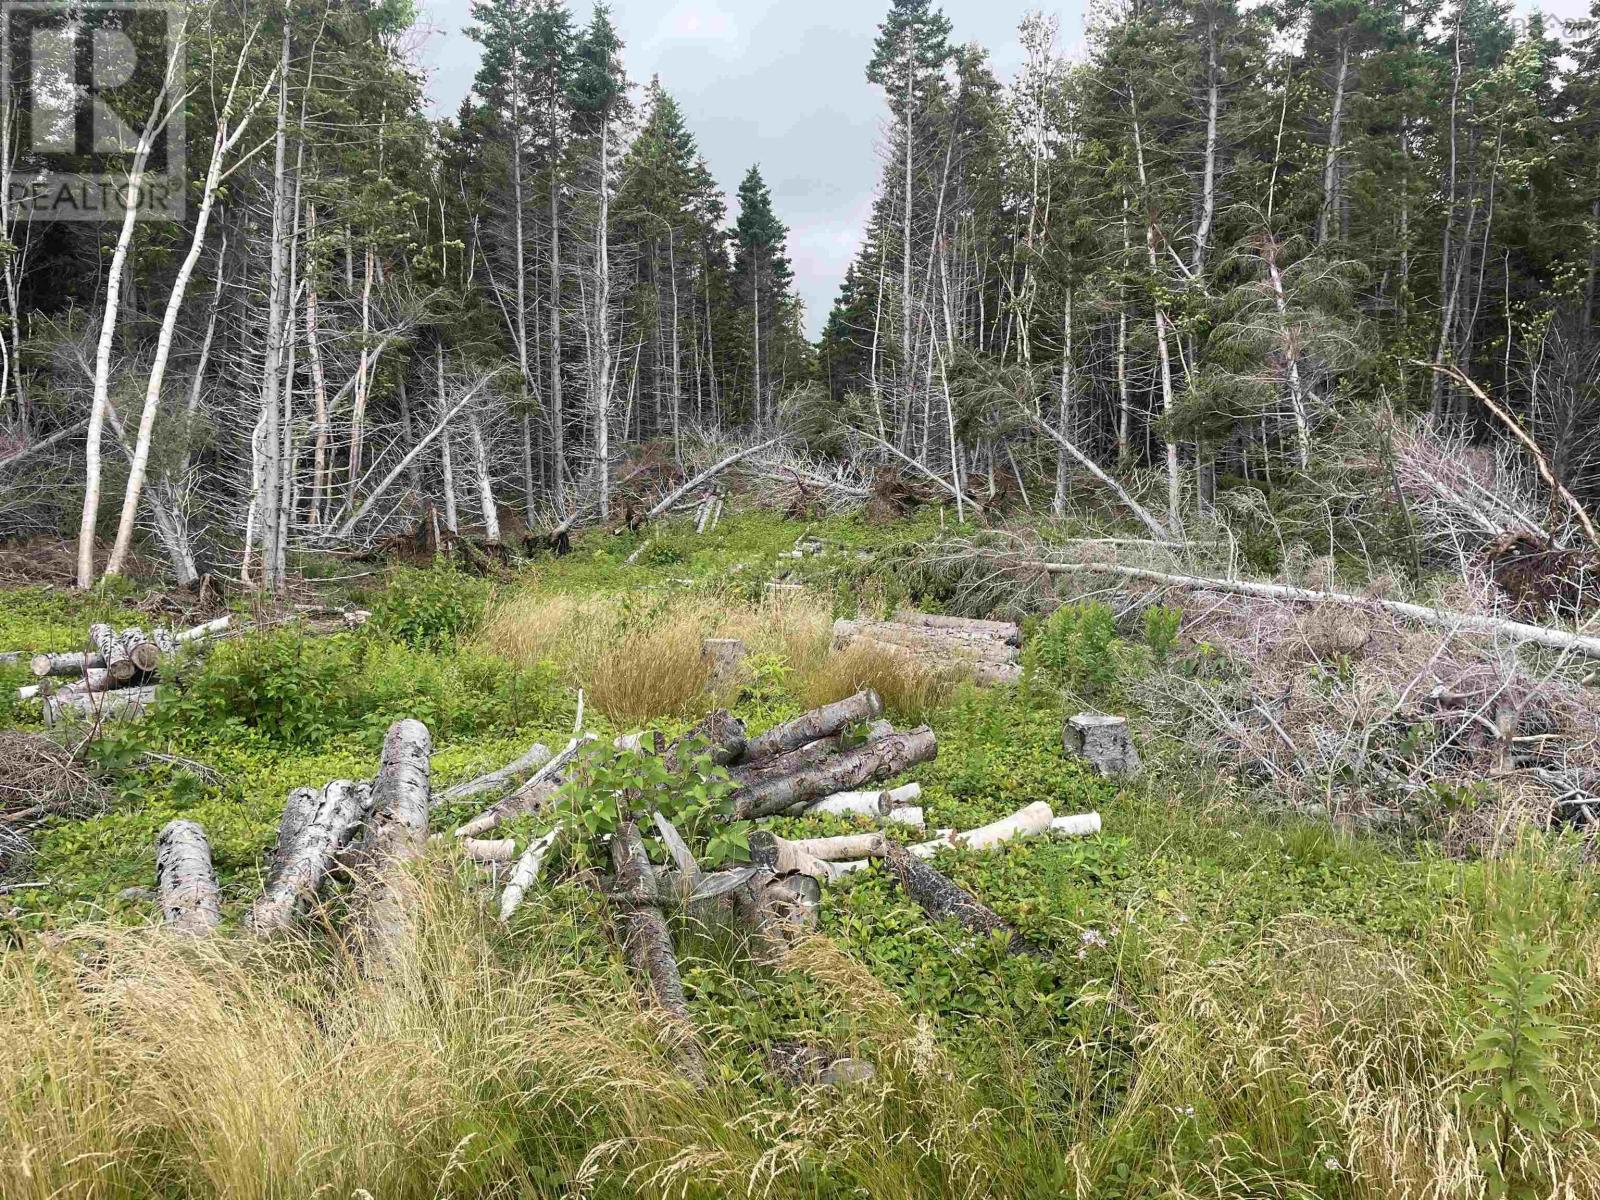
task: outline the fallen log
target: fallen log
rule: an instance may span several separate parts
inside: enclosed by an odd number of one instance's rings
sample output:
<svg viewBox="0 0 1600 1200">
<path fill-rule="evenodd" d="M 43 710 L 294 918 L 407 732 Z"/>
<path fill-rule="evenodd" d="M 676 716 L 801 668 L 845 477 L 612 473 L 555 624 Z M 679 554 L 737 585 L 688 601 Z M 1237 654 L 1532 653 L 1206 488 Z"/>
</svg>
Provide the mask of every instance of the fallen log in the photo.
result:
<svg viewBox="0 0 1600 1200">
<path fill-rule="evenodd" d="M 138 627 L 130 627 L 121 632 L 119 639 L 128 658 L 132 662 L 136 672 L 146 673 L 153 672 L 159 667 L 162 655 L 159 646 Z"/>
<path fill-rule="evenodd" d="M 541 743 L 534 743 L 522 756 L 504 766 L 434 794 L 430 803 L 435 807 L 453 804 L 489 792 L 499 792 L 521 783 L 551 760 L 553 752 Z"/>
<path fill-rule="evenodd" d="M 363 856 L 372 875 L 365 913 L 367 931 L 379 958 L 391 959 L 405 940 L 409 922 L 404 898 L 395 876 L 406 861 L 420 857 L 425 849 L 429 821 L 431 736 L 423 723 L 409 718 L 393 724 L 386 735 L 378 773 L 372 784 L 372 808 L 365 826 Z"/>
<path fill-rule="evenodd" d="M 663 498 L 646 513 L 645 521 L 654 520 L 671 509 L 679 499 L 743 459 L 777 445 L 784 439 L 780 436 L 755 446 L 742 449 L 726 457 L 687 481 L 681 486 Z"/>
<path fill-rule="evenodd" d="M 920 857 L 930 857 L 944 849 L 951 848 L 981 851 L 991 849 L 1011 840 L 1035 837 L 1047 832 L 1053 827 L 1054 815 L 1048 803 L 1034 802 L 1008 817 L 968 831 L 942 831 L 935 839 L 910 847 L 911 852 Z"/>
<path fill-rule="evenodd" d="M 803 811 L 807 814 L 858 815 L 876 818 L 889 816 L 895 809 L 913 804 L 921 795 L 920 783 L 913 782 L 894 789 L 873 791 L 848 791 L 835 793 L 807 806 Z"/>
<path fill-rule="evenodd" d="M 53 726 L 69 716 L 87 720 L 129 719 L 141 715 L 156 703 L 158 691 L 156 687 L 149 686 L 102 692 L 46 697 L 44 708 L 45 719 L 47 726 Z"/>
<path fill-rule="evenodd" d="M 736 919 L 750 931 L 755 942 L 768 955 L 780 954 L 797 939 L 816 926 L 821 897 L 821 882 L 807 874 L 780 877 L 768 867 L 758 867 L 741 885 L 731 892 L 732 908 Z"/>
<path fill-rule="evenodd" d="M 635 822 L 626 819 L 612 836 L 613 898 L 621 912 L 624 929 L 623 950 L 635 973 L 646 981 L 650 995 L 680 1035 L 680 1048 L 697 1064 L 701 1058 L 667 921 L 657 905 L 657 888 L 654 871 Z"/>
<path fill-rule="evenodd" d="M 1068 815 L 1054 818 L 1051 823 L 1051 831 L 1065 836 L 1082 837 L 1100 833 L 1102 829 L 1102 819 L 1098 812 Z"/>
<path fill-rule="evenodd" d="M 930 916 L 938 920 L 953 919 L 969 931 L 983 936 L 1002 935 L 1007 939 L 1009 954 L 1040 955 L 1042 951 L 1007 924 L 1000 916 L 970 893 L 904 847 L 890 843 L 882 859 L 893 881 Z"/>
<path fill-rule="evenodd" d="M 33 655 L 30 662 L 31 673 L 38 678 L 72 676 L 82 676 L 87 670 L 105 669 L 104 660 L 98 651 L 87 652 L 43 653 Z"/>
<path fill-rule="evenodd" d="M 157 839 L 157 891 L 164 924 L 174 932 L 195 936 L 208 934 L 221 923 L 221 893 L 217 883 L 210 845 L 204 829 L 196 822 L 175 819 L 162 828 Z"/>
<path fill-rule="evenodd" d="M 510 863 L 517 859 L 515 838 L 490 840 L 472 839 L 462 839 L 461 844 L 462 851 L 475 862 L 487 865 L 494 865 Z"/>
<path fill-rule="evenodd" d="M 561 826 L 556 827 L 531 843 L 520 858 L 502 895 L 499 916 L 500 922 L 507 922 L 520 906 L 528 889 L 536 882 L 548 854 L 562 832 Z"/>
<path fill-rule="evenodd" d="M 1017 647 L 997 638 L 889 621 L 869 620 L 853 620 L 841 618 L 832 627 L 833 645 L 842 648 L 858 638 L 901 646 L 933 659 L 953 657 L 988 663 L 1005 664 L 1018 662 L 1020 653 Z"/>
<path fill-rule="evenodd" d="M 830 881 L 836 874 L 830 862 L 820 859 L 796 843 L 779 837 L 766 830 L 757 830 L 748 834 L 748 847 L 751 861 L 754 865 L 768 869 L 777 877 L 803 875 L 822 882 Z"/>
<path fill-rule="evenodd" d="M 875 691 L 867 689 L 843 700 L 818 708 L 770 729 L 750 740 L 742 760 L 743 764 L 753 764 L 797 749 L 809 743 L 838 734 L 850 726 L 881 717 L 884 706 Z"/>
<path fill-rule="evenodd" d="M 343 780 L 331 782 L 320 791 L 308 788 L 291 791 L 281 818 L 273 867 L 263 891 L 253 905 L 248 922 L 257 935 L 268 938 L 289 929 L 296 917 L 308 908 L 343 851 L 354 841 L 370 798 L 368 785 Z"/>
<path fill-rule="evenodd" d="M 109 624 L 97 623 L 89 627 L 89 637 L 111 677 L 119 683 L 131 681 L 137 669 L 132 662 L 122 641 Z"/>
<path fill-rule="evenodd" d="M 1072 457 L 1120 500 L 1150 532 L 1154 538 L 1164 540 L 1172 539 L 1172 533 L 1145 508 L 1124 488 L 1073 442 L 1053 427 L 1029 407 L 1023 406 L 1021 410 L 1026 420 L 1047 436 Z"/>
<path fill-rule="evenodd" d="M 1419 604 L 1276 584 L 1182 575 L 1104 562 L 1060 563 L 1022 559 L 1015 564 L 1019 568 L 1053 574 L 1096 574 L 1135 580 L 1163 586 L 1302 603 L 1321 604 L 1380 611 L 1452 633 L 1471 632 L 1505 637 L 1518 644 L 1532 644 L 1600 659 L 1600 638 L 1506 619 L 1454 612 Z"/>
<path fill-rule="evenodd" d="M 50 694 L 65 696 L 90 694 L 115 690 L 118 685 L 108 670 L 101 668 L 88 668 L 79 677 L 49 692 L 48 680 L 40 688 Z"/>
<path fill-rule="evenodd" d="M 923 727 L 909 733 L 892 735 L 858 746 L 790 775 L 763 781 L 735 790 L 733 797 L 735 819 L 776 815 L 798 804 L 808 803 L 840 791 L 858 788 L 870 782 L 888 779 L 935 757 L 937 748 L 935 735 L 931 729 Z"/>
<path fill-rule="evenodd" d="M 926 627 L 930 629 L 985 636 L 1015 647 L 1020 647 L 1022 638 L 1020 626 L 1015 623 L 923 613 L 906 610 L 896 611 L 893 621 L 898 624 Z"/>
<path fill-rule="evenodd" d="M 454 836 L 459 838 L 476 837 L 519 815 L 537 811 L 560 789 L 563 771 L 577 758 L 583 747 L 594 741 L 592 736 L 574 737 L 562 752 L 551 759 L 515 791 L 455 830 Z"/>
</svg>

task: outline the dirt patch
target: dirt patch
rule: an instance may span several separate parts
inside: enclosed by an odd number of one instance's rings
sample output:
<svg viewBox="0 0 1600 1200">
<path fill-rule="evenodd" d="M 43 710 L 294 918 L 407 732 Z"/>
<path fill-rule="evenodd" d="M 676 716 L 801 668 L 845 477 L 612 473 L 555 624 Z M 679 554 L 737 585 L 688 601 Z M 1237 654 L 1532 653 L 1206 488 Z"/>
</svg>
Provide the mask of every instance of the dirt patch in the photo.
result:
<svg viewBox="0 0 1600 1200">
<path fill-rule="evenodd" d="M 76 545 L 60 537 L 40 535 L 12 540 L 0 539 L 0 588 L 37 586 L 72 587 L 76 578 Z M 155 583 L 160 579 L 160 569 L 155 562 L 135 554 L 130 556 L 125 574 L 133 580 Z M 96 550 L 96 562 L 101 565 L 109 555 L 110 544 L 98 544 Z"/>
</svg>

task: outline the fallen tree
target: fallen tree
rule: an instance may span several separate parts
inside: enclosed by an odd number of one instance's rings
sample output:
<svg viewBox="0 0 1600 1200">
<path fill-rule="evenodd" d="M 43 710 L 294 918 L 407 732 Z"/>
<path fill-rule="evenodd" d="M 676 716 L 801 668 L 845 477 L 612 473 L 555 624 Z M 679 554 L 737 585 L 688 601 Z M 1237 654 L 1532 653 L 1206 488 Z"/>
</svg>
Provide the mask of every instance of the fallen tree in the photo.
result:
<svg viewBox="0 0 1600 1200">
<path fill-rule="evenodd" d="M 1471 632 L 1507 638 L 1519 644 L 1532 644 L 1600 659 L 1600 638 L 1512 620 L 1456 612 L 1407 602 L 1277 584 L 1184 575 L 1104 562 L 1065 563 L 1020 559 L 1013 564 L 1019 569 L 1041 571 L 1051 575 L 1091 574 L 1135 580 L 1166 587 L 1215 592 L 1299 603 L 1335 605 L 1357 609 L 1380 610 L 1430 627 L 1453 632 Z"/>
<path fill-rule="evenodd" d="M 164 925 L 174 932 L 195 936 L 207 935 L 221 923 L 221 895 L 213 864 L 210 844 L 204 829 L 193 821 L 173 820 L 162 829 L 157 838 L 157 893 Z"/>
</svg>

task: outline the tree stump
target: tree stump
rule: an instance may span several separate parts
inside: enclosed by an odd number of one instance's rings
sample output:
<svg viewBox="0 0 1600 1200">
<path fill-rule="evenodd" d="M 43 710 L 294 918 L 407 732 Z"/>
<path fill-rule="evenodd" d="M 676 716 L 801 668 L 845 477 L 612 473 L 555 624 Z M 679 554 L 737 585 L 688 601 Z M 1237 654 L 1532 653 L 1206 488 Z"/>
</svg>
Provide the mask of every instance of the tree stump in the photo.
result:
<svg viewBox="0 0 1600 1200">
<path fill-rule="evenodd" d="M 1140 760 L 1132 741 L 1126 718 L 1098 713 L 1081 713 L 1069 718 L 1063 726 L 1063 743 L 1067 753 L 1087 760 L 1099 776 L 1108 777 L 1129 775 L 1138 772 Z"/>
<path fill-rule="evenodd" d="M 724 695 L 736 689 L 739 683 L 747 651 L 743 640 L 731 638 L 708 638 L 703 641 L 702 652 L 709 666 L 708 685 L 713 694 Z"/>
</svg>

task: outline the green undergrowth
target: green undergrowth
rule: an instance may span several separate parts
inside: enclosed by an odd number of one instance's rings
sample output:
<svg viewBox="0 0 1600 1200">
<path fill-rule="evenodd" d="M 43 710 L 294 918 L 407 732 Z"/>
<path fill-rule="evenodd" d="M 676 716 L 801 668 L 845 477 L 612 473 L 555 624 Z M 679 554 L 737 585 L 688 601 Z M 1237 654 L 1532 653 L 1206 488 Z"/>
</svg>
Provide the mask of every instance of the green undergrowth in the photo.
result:
<svg viewBox="0 0 1600 1200">
<path fill-rule="evenodd" d="M 691 1013 L 708 1052 L 708 1083 L 684 1088 L 660 1030 L 636 1007 L 600 898 L 580 880 L 535 896 L 504 929 L 488 918 L 472 874 L 438 849 L 422 911 L 448 928 L 355 1006 L 343 946 L 320 931 L 276 958 L 232 934 L 257 888 L 288 789 L 372 775 L 384 730 L 402 715 L 424 719 L 435 737 L 434 782 L 443 787 L 505 763 L 536 740 L 558 749 L 572 734 L 578 695 L 558 664 L 497 656 L 473 637 L 488 607 L 515 595 L 700 594 L 750 600 L 781 567 L 837 611 L 926 599 L 866 568 L 937 529 L 937 521 L 883 531 L 846 519 L 807 526 L 747 515 L 700 539 L 676 526 L 641 536 L 600 534 L 492 584 L 443 569 L 396 571 L 384 586 L 348 596 L 374 612 L 367 628 L 314 639 L 287 630 L 228 643 L 176 673 L 152 719 L 106 734 L 88 754 L 112 798 L 107 811 L 36 830 L 29 875 L 50 885 L 6 895 L 0 1001 L 16 1046 L 28 1041 L 27 1013 L 51 1013 L 52 961 L 27 958 L 40 932 L 80 934 L 102 949 L 115 1003 L 82 1006 L 79 1049 L 0 1059 L 15 1089 L 0 1142 L 55 1146 L 63 1163 L 104 1158 L 129 1174 L 39 1173 L 37 1187 L 0 1162 L 0 1195 L 483 1195 L 1293 1197 L 1594 1194 L 1600 1171 L 1592 1080 L 1600 1050 L 1583 1032 L 1600 1020 L 1600 904 L 1581 845 L 1531 834 L 1501 859 L 1456 860 L 1423 839 L 1349 832 L 1262 803 L 1263 797 L 1195 765 L 1152 729 L 1141 730 L 1145 769 L 1131 784 L 1102 781 L 1062 749 L 1062 719 L 1086 706 L 1125 710 L 1130 680 L 1175 656 L 1180 611 L 1158 607 L 1121 623 L 1099 605 L 1072 606 L 1029 624 L 1023 684 L 985 691 L 962 685 L 926 715 L 939 737 L 938 759 L 915 770 L 929 828 L 970 828 L 1043 800 L 1058 814 L 1100 812 L 1105 830 L 1093 838 L 1041 838 L 985 854 L 942 853 L 936 863 L 1045 952 L 1032 957 L 929 919 L 873 869 L 826 888 L 818 940 L 775 962 L 755 955 L 724 917 L 674 921 Z M 246 1048 L 193 1071 L 240 1073 L 239 1087 L 259 1086 L 249 1054 L 331 1069 L 353 1108 L 373 1097 L 368 1125 L 317 1108 L 284 1107 L 271 1161 L 232 1161 L 261 1131 L 216 1130 L 189 1113 L 106 1126 L 103 1147 L 60 1111 L 107 1112 L 156 1084 L 107 1051 L 103 1082 L 79 1082 L 64 1065 L 124 1045 L 134 1062 L 171 1032 L 140 1039 L 122 1002 L 213 1005 L 216 1028 Z M 117 893 L 152 883 L 155 831 L 175 815 L 201 821 L 211 837 L 227 904 L 222 961 L 200 954 L 151 978 L 152 941 L 122 944 L 153 918 L 148 902 Z M 836 1095 L 779 1084 L 765 1066 L 768 1049 L 800 1039 L 875 1061 L 878 1082 Z M 64 649 L 102 602 L 28 591 L 0 609 L 0 646 Z M 756 660 L 743 691 L 723 698 L 757 730 L 805 708 L 797 674 L 776 654 Z M 681 811 L 700 848 L 711 844 L 696 823 L 722 793 L 705 772 Z M 778 832 L 816 836 L 861 828 L 848 819 L 782 819 Z M 802 535 L 822 539 L 827 555 L 779 559 Z M 589 706 L 585 725 L 605 742 L 622 728 Z M 259 1172 L 281 1172 L 287 1193 L 247 1184 Z M 651 723 L 671 737 L 692 722 L 682 714 Z M 472 813 L 468 804 L 439 815 L 439 830 Z M 538 830 L 525 820 L 507 830 L 521 844 Z M 378 1056 L 357 1071 L 349 1046 Z"/>
</svg>

